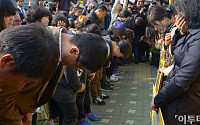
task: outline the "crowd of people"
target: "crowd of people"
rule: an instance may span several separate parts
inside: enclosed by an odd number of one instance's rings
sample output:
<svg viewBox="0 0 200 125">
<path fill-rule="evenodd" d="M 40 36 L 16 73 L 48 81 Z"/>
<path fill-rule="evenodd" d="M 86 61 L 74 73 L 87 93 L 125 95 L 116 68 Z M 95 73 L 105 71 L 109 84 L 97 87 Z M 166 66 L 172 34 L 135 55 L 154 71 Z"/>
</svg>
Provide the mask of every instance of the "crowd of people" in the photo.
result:
<svg viewBox="0 0 200 125">
<path fill-rule="evenodd" d="M 45 124 L 54 125 L 53 121 L 58 120 L 60 125 L 93 125 L 93 121 L 98 121 L 102 117 L 93 112 L 91 108 L 91 102 L 97 105 L 106 105 L 104 99 L 111 98 L 102 91 L 114 91 L 114 82 L 118 81 L 118 75 L 120 71 L 117 67 L 132 63 L 148 62 L 151 52 L 151 64 L 159 67 L 158 72 L 163 73 L 162 87 L 151 106 L 152 110 L 158 111 L 158 107 L 162 109 L 164 121 L 166 125 L 177 125 L 182 124 L 176 116 L 187 115 L 197 117 L 200 113 L 198 110 L 199 102 L 199 80 L 200 66 L 198 63 L 200 60 L 200 54 L 198 50 L 200 47 L 199 37 L 200 17 L 200 0 L 174 0 L 172 4 L 162 0 L 156 0 L 151 3 L 145 2 L 145 0 L 137 0 L 133 3 L 127 0 L 124 0 L 122 4 L 120 0 L 101 1 L 93 0 L 80 0 L 76 1 L 52 0 L 46 1 L 38 0 L 33 4 L 29 1 L 28 8 L 24 8 L 24 0 L 16 0 L 16 8 L 10 0 L 0 0 L 0 109 L 0 124 L 5 125 L 26 125 L 35 124 L 42 110 L 45 110 L 47 117 Z M 198 123 L 193 121 L 193 125 Z"/>
</svg>

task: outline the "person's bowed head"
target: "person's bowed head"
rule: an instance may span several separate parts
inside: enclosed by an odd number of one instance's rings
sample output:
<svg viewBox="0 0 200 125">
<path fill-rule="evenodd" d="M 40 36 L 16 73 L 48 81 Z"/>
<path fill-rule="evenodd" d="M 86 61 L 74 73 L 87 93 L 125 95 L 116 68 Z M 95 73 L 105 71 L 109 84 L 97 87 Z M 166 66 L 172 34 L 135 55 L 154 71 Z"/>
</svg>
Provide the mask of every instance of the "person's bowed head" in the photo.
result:
<svg viewBox="0 0 200 125">
<path fill-rule="evenodd" d="M 22 89 L 25 85 L 29 83 L 33 83 L 40 80 L 46 80 L 50 79 L 55 72 L 58 64 L 58 59 L 59 55 L 58 44 L 55 39 L 53 35 L 45 26 L 40 23 L 32 23 L 32 24 L 14 27 L 3 30 L 0 34 L 0 86 L 14 86 L 20 89 Z"/>
</svg>

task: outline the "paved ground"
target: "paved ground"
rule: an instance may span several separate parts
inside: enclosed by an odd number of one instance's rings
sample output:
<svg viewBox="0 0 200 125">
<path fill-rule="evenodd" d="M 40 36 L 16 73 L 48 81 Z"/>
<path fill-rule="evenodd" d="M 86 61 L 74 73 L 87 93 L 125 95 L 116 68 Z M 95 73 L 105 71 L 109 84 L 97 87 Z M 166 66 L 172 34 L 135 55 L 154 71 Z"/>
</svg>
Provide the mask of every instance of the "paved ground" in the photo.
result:
<svg viewBox="0 0 200 125">
<path fill-rule="evenodd" d="M 110 99 L 103 100 L 107 103 L 106 104 L 106 105 L 101 106 L 93 104 L 92 105 L 92 112 L 101 116 L 101 120 L 93 122 L 94 124 L 95 125 L 150 125 L 150 105 L 152 98 L 152 86 L 155 81 L 157 68 L 154 66 L 150 66 L 149 62 L 146 63 L 134 64 L 127 65 L 129 66 L 124 66 L 120 67 L 121 71 L 124 71 L 119 75 L 119 79 L 118 82 L 114 82 L 115 87 L 113 91 L 109 92 L 102 91 L 106 94 L 110 96 Z M 42 125 L 41 121 L 38 125 Z"/>
<path fill-rule="evenodd" d="M 139 64 L 134 64 L 127 66 L 119 67 L 125 72 L 122 72 L 119 76 L 119 81 L 114 83 L 115 86 L 114 91 L 110 92 L 103 92 L 111 97 L 110 99 L 104 100 L 107 104 L 105 106 L 101 106 L 93 104 L 92 105 L 93 112 L 101 116 L 102 118 L 101 120 L 97 122 L 92 122 L 96 125 L 132 125 L 130 124 L 137 125 L 150 125 L 150 105 L 152 98 L 152 85 L 155 81 L 156 77 L 156 71 L 157 71 L 156 67 L 152 66 L 151 67 L 149 63 L 141 63 Z"/>
</svg>

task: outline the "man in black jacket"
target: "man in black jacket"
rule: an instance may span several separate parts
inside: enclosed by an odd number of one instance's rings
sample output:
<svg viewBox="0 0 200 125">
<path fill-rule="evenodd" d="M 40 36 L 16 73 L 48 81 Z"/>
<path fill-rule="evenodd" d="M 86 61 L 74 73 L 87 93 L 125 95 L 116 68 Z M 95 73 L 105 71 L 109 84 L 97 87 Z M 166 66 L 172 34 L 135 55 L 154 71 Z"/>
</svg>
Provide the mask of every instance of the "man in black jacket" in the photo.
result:
<svg viewBox="0 0 200 125">
<path fill-rule="evenodd" d="M 97 23 L 95 24 L 99 25 L 101 20 L 103 19 L 106 14 L 108 10 L 107 10 L 106 6 L 100 5 L 102 6 L 100 6 L 95 10 L 90 12 L 87 16 L 92 22 L 93 23 Z"/>
</svg>

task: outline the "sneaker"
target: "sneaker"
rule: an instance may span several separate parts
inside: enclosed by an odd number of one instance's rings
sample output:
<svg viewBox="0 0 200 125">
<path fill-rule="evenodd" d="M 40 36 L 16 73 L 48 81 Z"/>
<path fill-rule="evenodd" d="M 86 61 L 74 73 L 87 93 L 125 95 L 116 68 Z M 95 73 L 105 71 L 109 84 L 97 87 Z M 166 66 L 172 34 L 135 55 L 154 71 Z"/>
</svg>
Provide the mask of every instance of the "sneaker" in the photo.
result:
<svg viewBox="0 0 200 125">
<path fill-rule="evenodd" d="M 98 97 L 92 101 L 93 103 L 101 105 L 105 105 L 106 103 L 100 98 Z"/>
<path fill-rule="evenodd" d="M 109 96 L 108 96 L 102 93 L 103 94 L 99 97 L 102 99 L 107 99 L 111 97 Z"/>
<path fill-rule="evenodd" d="M 90 112 L 89 114 L 86 114 L 86 116 L 89 120 L 94 121 L 99 121 L 100 120 L 100 116 L 93 114 L 95 113 Z"/>
<path fill-rule="evenodd" d="M 77 125 L 93 125 L 93 123 L 86 117 L 77 121 Z"/>
<path fill-rule="evenodd" d="M 118 77 L 113 74 L 110 76 L 110 82 L 114 82 L 118 81 Z"/>
</svg>

